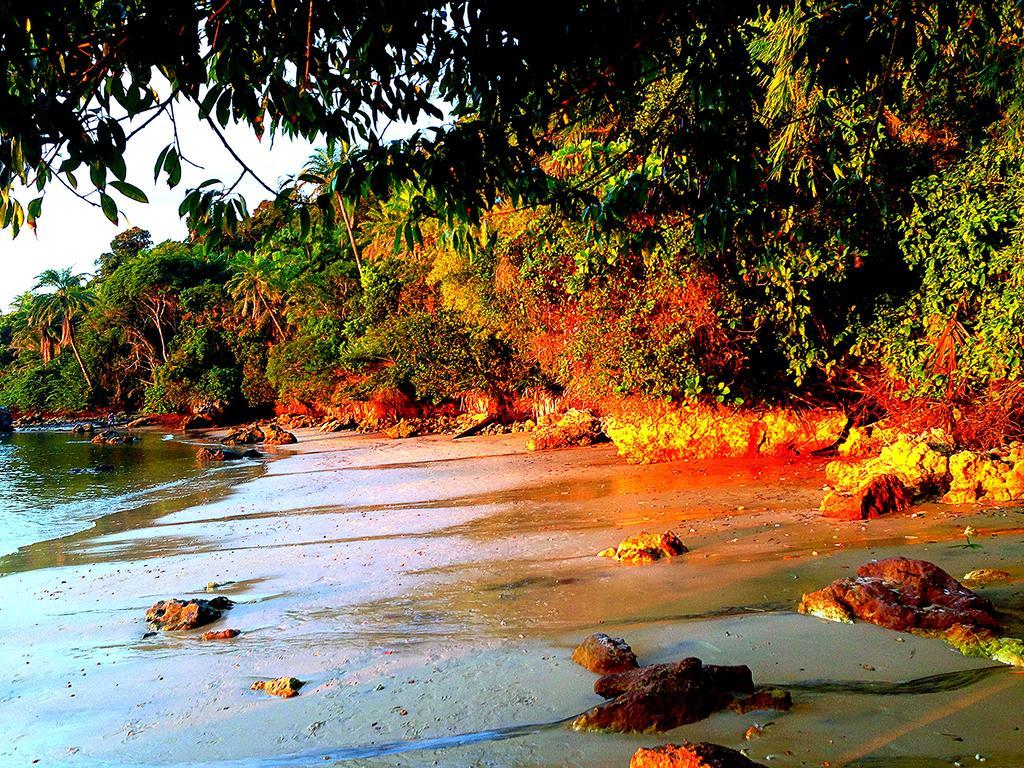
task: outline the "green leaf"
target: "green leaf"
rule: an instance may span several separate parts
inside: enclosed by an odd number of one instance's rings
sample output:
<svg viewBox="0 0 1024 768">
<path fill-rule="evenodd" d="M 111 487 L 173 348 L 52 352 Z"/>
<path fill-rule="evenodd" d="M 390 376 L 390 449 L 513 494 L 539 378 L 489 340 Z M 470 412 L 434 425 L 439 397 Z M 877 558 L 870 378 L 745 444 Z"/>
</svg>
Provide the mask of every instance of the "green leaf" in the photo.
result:
<svg viewBox="0 0 1024 768">
<path fill-rule="evenodd" d="M 142 203 L 149 203 L 148 197 L 142 190 L 132 184 L 122 181 L 113 181 L 110 186 L 129 199 Z"/>
<path fill-rule="evenodd" d="M 117 225 L 119 220 L 117 207 L 115 201 L 109 195 L 104 192 L 100 192 L 100 198 L 101 208 L 104 214 L 113 224 Z"/>
</svg>

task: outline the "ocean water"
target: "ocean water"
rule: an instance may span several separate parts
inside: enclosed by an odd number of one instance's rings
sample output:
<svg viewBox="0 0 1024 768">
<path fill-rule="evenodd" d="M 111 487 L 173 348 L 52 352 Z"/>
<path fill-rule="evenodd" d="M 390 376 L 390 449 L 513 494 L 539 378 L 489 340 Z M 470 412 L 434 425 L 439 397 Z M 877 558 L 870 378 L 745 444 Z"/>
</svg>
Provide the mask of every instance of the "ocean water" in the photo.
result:
<svg viewBox="0 0 1024 768">
<path fill-rule="evenodd" d="M 145 509 L 173 507 L 174 500 L 206 489 L 213 491 L 262 471 L 259 461 L 217 466 L 199 464 L 195 458 L 196 446 L 155 433 L 140 433 L 138 442 L 129 446 L 95 446 L 85 437 L 59 431 L 29 431 L 0 436 L 0 558 L 37 542 L 60 539 L 117 520 L 117 528 L 131 527 L 133 515 Z"/>
</svg>

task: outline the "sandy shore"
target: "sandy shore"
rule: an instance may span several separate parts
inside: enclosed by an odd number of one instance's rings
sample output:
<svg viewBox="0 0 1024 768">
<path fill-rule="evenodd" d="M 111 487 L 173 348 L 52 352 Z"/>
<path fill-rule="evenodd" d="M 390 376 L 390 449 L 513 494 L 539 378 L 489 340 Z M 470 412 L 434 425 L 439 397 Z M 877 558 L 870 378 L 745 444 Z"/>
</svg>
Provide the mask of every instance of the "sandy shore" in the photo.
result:
<svg viewBox="0 0 1024 768">
<path fill-rule="evenodd" d="M 1024 515 L 1014 507 L 970 511 L 930 504 L 917 515 L 853 524 L 818 517 L 823 460 L 685 462 L 643 467 L 625 466 L 608 446 L 529 455 L 521 435 L 453 440 L 434 436 L 400 441 L 298 430 L 299 444 L 282 449 L 263 475 L 239 484 L 225 498 L 189 498 L 183 507 L 124 530 L 94 531 L 5 560 L 0 587 L 0 765 L 291 765 L 626 766 L 635 747 L 685 739 L 717 741 L 779 766 L 946 766 L 983 756 L 988 766 L 1024 765 L 1024 677 L 959 655 L 943 644 L 862 625 L 839 626 L 793 613 L 798 597 L 873 557 L 903 554 L 931 559 L 957 576 L 975 567 L 1001 567 L 1024 579 Z M 596 630 L 624 635 L 645 663 L 696 655 L 710 663 L 748 663 L 756 681 L 792 686 L 797 707 L 784 715 L 722 713 L 664 736 L 576 734 L 561 722 L 596 703 L 592 675 L 568 661 L 573 645 Z M 208 581 L 239 604 L 213 628 L 236 627 L 244 633 L 232 642 L 204 643 L 192 631 L 145 638 L 144 609 L 162 597 L 203 595 Z M 593 556 L 631 532 L 675 529 L 692 551 L 672 561 L 636 568 Z M 248 690 L 253 680 L 284 675 L 308 681 L 300 696 L 285 702 Z M 1022 632 L 1022 588 L 1017 580 L 983 590 Z M 955 547 L 966 520 L 980 530 L 981 550 Z M 743 741 L 748 726 L 773 721 L 759 740 Z"/>
</svg>

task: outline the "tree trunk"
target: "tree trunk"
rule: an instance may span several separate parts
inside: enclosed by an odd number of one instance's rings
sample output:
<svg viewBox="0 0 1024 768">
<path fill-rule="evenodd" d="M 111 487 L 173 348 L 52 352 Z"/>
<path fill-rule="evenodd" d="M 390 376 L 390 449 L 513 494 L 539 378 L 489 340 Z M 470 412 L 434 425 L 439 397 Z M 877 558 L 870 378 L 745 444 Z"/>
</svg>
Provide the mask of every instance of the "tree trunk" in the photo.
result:
<svg viewBox="0 0 1024 768">
<path fill-rule="evenodd" d="M 348 235 L 360 278 L 363 276 L 363 271 L 360 257 L 359 250 L 354 239 L 354 210 L 351 220 L 346 210 L 344 198 L 340 202 L 341 213 Z"/>
<path fill-rule="evenodd" d="M 68 343 L 79 366 L 88 389 L 91 394 L 93 387 L 91 380 L 87 372 L 76 345 L 73 332 L 68 338 Z"/>
</svg>

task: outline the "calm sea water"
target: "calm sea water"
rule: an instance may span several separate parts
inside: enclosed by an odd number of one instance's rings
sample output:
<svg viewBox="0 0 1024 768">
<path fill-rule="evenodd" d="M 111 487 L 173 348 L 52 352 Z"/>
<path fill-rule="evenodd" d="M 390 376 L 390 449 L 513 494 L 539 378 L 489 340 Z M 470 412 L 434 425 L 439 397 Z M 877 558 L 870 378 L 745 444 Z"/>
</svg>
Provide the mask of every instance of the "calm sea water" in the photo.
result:
<svg viewBox="0 0 1024 768">
<path fill-rule="evenodd" d="M 262 470 L 255 461 L 220 467 L 198 464 L 195 459 L 196 447 L 176 440 L 165 440 L 161 434 L 142 433 L 138 442 L 130 446 L 97 446 L 80 436 L 54 431 L 24 431 L 0 437 L 0 557 L 27 545 L 66 536 L 91 528 L 107 519 L 131 520 L 131 512 L 156 505 L 165 509 L 169 502 L 204 489 L 214 490 Z"/>
</svg>

